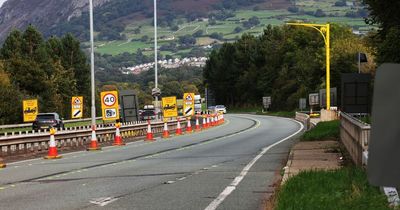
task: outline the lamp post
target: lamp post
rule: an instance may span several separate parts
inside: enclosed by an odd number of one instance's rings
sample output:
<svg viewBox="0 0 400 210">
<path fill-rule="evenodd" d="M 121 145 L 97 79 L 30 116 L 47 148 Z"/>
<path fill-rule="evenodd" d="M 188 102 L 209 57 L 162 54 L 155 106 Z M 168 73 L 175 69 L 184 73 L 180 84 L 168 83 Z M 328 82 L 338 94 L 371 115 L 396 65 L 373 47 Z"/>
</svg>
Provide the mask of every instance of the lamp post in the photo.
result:
<svg viewBox="0 0 400 210">
<path fill-rule="evenodd" d="M 91 53 L 91 118 L 92 132 L 91 137 L 91 141 L 90 146 L 86 149 L 89 151 L 96 151 L 101 149 L 98 144 L 96 134 L 96 118 L 95 97 L 95 93 L 94 64 L 94 49 L 93 28 L 93 0 L 89 0 L 90 20 L 90 33 Z"/>
<path fill-rule="evenodd" d="M 156 118 L 159 119 L 158 113 L 159 113 L 158 101 L 158 97 L 160 94 L 161 93 L 159 88 L 158 87 L 158 59 L 157 50 L 158 46 L 157 39 L 157 0 L 154 0 L 154 57 L 155 75 L 155 87 L 152 91 L 152 95 L 155 97 L 155 109 L 157 113 Z"/>
<path fill-rule="evenodd" d="M 323 38 L 325 43 L 326 53 L 326 106 L 327 110 L 330 110 L 330 24 L 318 24 L 300 23 L 287 23 L 287 25 L 302 26 L 308 27 L 317 30 L 321 34 Z"/>
</svg>

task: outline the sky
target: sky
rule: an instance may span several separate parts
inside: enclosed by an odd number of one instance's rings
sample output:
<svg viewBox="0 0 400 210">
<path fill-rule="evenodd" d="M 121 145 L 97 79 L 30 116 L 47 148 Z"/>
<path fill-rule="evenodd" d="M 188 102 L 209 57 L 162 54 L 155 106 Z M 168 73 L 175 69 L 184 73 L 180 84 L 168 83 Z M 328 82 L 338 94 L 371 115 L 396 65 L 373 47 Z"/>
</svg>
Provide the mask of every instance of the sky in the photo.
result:
<svg viewBox="0 0 400 210">
<path fill-rule="evenodd" d="M 0 8 L 4 2 L 8 0 L 0 0 Z"/>
</svg>

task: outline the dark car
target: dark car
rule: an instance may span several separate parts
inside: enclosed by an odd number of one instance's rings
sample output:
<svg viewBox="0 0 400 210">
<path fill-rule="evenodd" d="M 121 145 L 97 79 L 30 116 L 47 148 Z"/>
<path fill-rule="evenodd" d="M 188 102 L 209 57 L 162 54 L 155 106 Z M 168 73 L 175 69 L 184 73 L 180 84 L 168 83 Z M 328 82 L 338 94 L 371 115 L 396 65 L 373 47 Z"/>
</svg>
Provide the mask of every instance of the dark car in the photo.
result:
<svg viewBox="0 0 400 210">
<path fill-rule="evenodd" d="M 154 120 L 156 117 L 156 113 L 154 109 L 145 109 L 140 115 L 141 120 Z"/>
<path fill-rule="evenodd" d="M 57 113 L 39 113 L 36 118 L 32 125 L 32 129 L 36 131 L 42 129 L 48 129 L 52 127 L 55 128 L 59 128 L 57 129 L 64 128 L 63 118 L 62 120 Z"/>
</svg>

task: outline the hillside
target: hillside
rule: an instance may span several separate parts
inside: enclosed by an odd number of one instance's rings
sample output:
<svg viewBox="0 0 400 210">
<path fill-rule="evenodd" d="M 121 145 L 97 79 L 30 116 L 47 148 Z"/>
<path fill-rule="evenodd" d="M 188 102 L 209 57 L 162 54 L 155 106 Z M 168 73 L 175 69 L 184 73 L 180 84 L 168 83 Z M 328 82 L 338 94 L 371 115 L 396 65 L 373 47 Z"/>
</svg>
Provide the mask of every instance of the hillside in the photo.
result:
<svg viewBox="0 0 400 210">
<path fill-rule="evenodd" d="M 88 35 L 88 0 L 7 0 L 0 9 L 0 40 L 3 40 L 12 28 L 22 29 L 31 24 L 37 26 L 46 36 L 55 35 L 61 35 L 68 32 L 72 32 L 82 40 L 86 40 Z M 128 23 L 152 16 L 153 0 L 94 0 L 95 10 L 95 29 L 110 39 L 122 39 L 118 35 Z M 209 11 L 220 8 L 244 8 L 255 4 L 260 5 L 260 8 L 287 8 L 290 2 L 286 0 L 184 0 L 164 0 L 159 2 L 159 12 L 161 16 L 175 17 L 179 15 L 184 15 L 194 18 L 203 16 L 206 17 Z"/>
</svg>

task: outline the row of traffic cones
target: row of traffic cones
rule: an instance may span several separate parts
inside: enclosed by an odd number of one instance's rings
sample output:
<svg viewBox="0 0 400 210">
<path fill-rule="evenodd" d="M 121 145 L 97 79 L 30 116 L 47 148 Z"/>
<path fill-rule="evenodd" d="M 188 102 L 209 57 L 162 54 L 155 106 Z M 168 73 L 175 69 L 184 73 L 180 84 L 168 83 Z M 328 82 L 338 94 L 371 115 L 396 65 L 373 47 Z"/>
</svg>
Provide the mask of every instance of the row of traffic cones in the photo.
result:
<svg viewBox="0 0 400 210">
<path fill-rule="evenodd" d="M 223 115 L 215 115 L 213 116 L 207 115 L 203 117 L 202 127 L 200 127 L 199 120 L 199 116 L 196 116 L 196 120 L 195 131 L 201 131 L 202 128 L 204 129 L 224 123 L 224 119 Z M 63 157 L 60 155 L 58 155 L 55 139 L 54 135 L 55 135 L 56 131 L 53 127 L 50 131 L 50 139 L 49 146 L 48 155 L 43 158 L 48 159 L 57 159 Z M 91 141 L 88 151 L 94 151 L 101 150 L 101 147 L 99 147 L 95 131 L 95 126 L 92 126 L 92 130 Z M 122 146 L 126 144 L 123 141 L 120 132 L 121 123 L 115 123 L 116 131 L 113 145 L 118 146 Z M 151 125 L 150 121 L 148 121 L 148 125 L 146 139 L 148 141 L 153 141 L 155 140 L 152 132 Z M 170 136 L 168 128 L 167 121 L 165 121 L 164 124 L 163 134 L 162 137 L 165 138 L 169 138 Z M 177 119 L 177 126 L 176 130 L 175 135 L 183 135 L 179 117 Z M 193 132 L 190 119 L 188 117 L 186 129 L 186 133 L 190 133 Z M 0 169 L 7 166 L 0 160 Z"/>
</svg>

